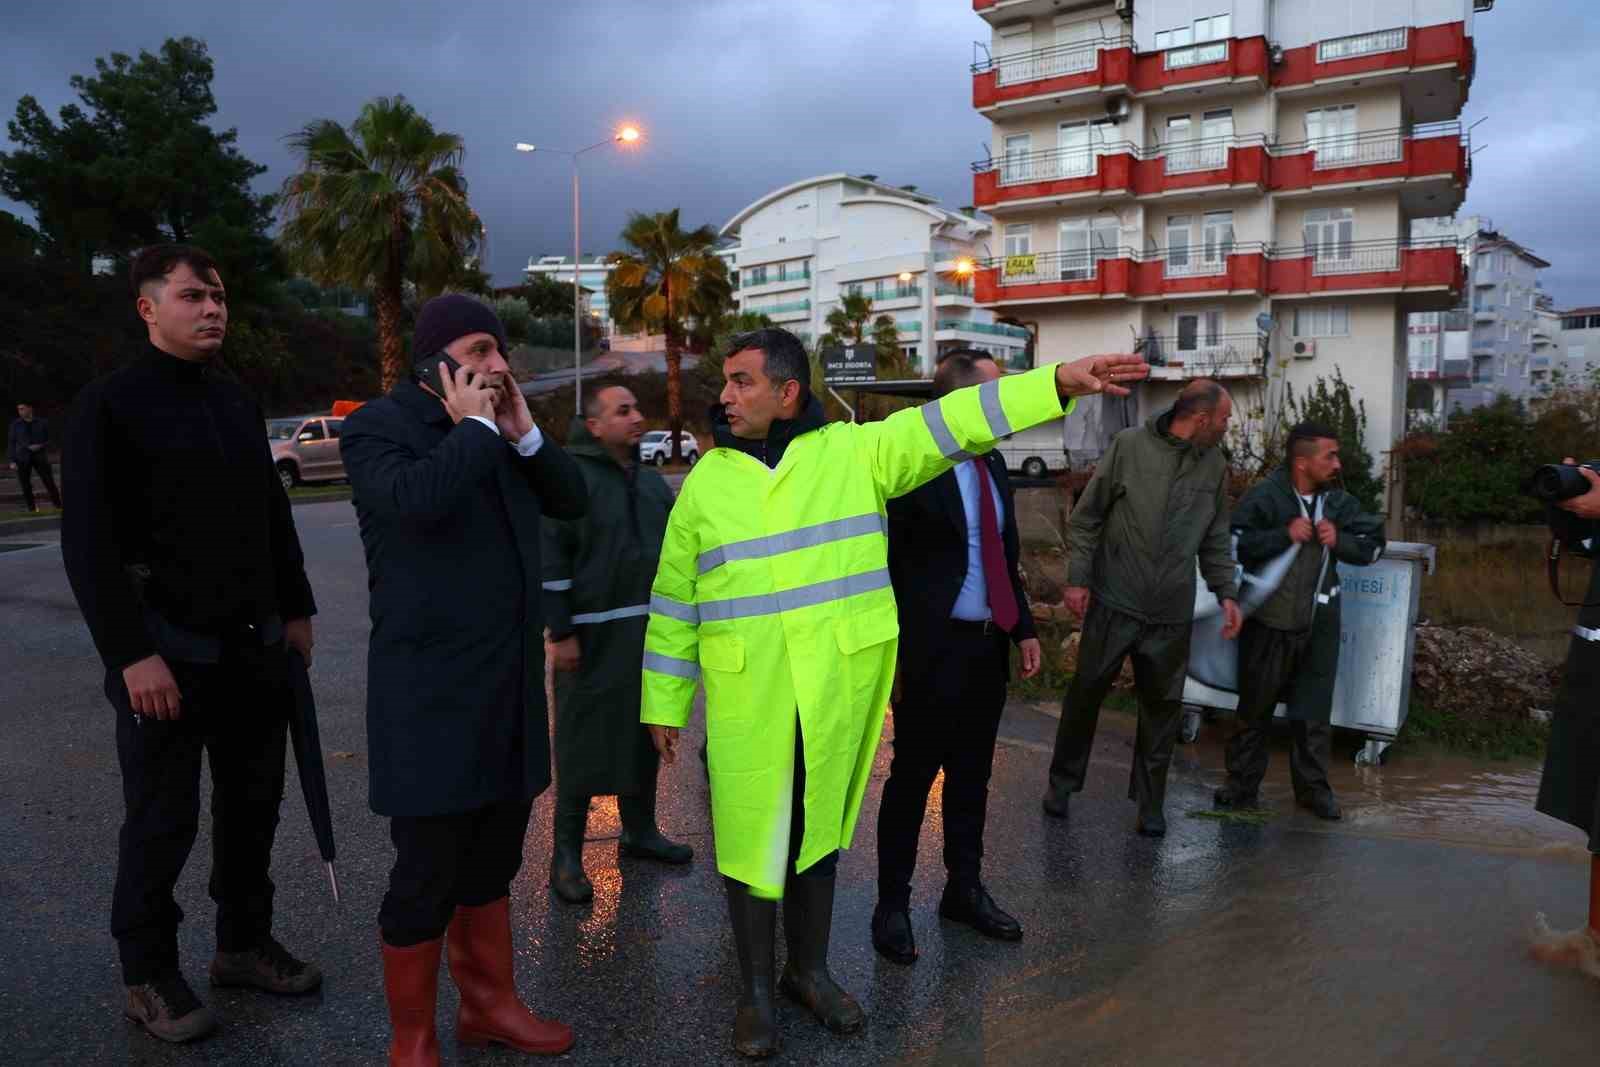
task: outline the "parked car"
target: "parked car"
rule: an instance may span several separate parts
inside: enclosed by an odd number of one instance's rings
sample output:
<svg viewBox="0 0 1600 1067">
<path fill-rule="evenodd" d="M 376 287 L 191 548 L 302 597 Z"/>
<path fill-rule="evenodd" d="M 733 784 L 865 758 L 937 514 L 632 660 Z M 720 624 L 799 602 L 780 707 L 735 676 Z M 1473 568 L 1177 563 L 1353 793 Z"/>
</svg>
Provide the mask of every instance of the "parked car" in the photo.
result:
<svg viewBox="0 0 1600 1067">
<path fill-rule="evenodd" d="M 660 467 L 666 465 L 671 459 L 670 430 L 646 431 L 639 445 L 641 462 L 653 463 Z M 699 457 L 698 442 L 694 436 L 686 431 L 680 434 L 682 456 L 691 466 Z"/>
<path fill-rule="evenodd" d="M 319 415 L 267 420 L 266 428 L 273 464 L 286 490 L 302 483 L 345 479 L 346 475 L 340 450 L 339 439 L 343 419 Z"/>
<path fill-rule="evenodd" d="M 1043 478 L 1068 468 L 1068 457 L 1064 447 L 1061 424 L 1053 422 L 1018 432 L 1002 439 L 997 443 L 996 448 L 1003 458 L 1009 471 L 1031 478 Z"/>
</svg>

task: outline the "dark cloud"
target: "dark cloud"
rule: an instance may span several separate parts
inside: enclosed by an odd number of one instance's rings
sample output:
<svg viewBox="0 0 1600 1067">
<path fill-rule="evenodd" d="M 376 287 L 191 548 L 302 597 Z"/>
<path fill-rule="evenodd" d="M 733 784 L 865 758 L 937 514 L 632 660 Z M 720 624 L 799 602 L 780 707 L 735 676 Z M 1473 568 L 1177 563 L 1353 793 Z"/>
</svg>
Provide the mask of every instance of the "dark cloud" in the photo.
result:
<svg viewBox="0 0 1600 1067">
<path fill-rule="evenodd" d="M 622 119 L 640 122 L 650 138 L 637 152 L 597 150 L 582 161 L 585 251 L 609 251 L 629 211 L 681 207 L 687 222 L 720 224 L 774 185 L 829 171 L 872 172 L 893 183 L 913 183 L 954 207 L 971 201 L 970 161 L 983 155 L 989 125 L 970 108 L 971 42 L 988 34 L 967 0 L 658 3 L 624 0 L 563 4 L 540 0 L 373 5 L 299 0 L 247 9 L 169 0 L 143 0 L 137 19 L 112 19 L 101 2 L 10 0 L 0 21 L 0 107 L 30 92 L 52 111 L 72 98 L 66 79 L 111 51 L 155 50 L 165 37 L 189 34 L 207 40 L 216 63 L 220 123 L 238 127 L 244 153 L 270 167 L 262 188 L 274 188 L 294 166 L 282 137 L 314 118 L 348 120 L 373 96 L 404 93 L 438 125 L 465 137 L 472 199 L 491 230 L 490 264 L 499 281 L 511 282 L 529 255 L 571 251 L 570 170 L 565 158 L 518 155 L 511 146 L 520 139 L 568 149 L 600 141 Z M 1593 0 L 1517 0 L 1478 18 L 1478 73 L 1465 121 L 1489 117 L 1474 134 L 1482 145 L 1466 210 L 1482 214 L 1553 262 L 1545 283 L 1561 303 L 1600 302 L 1600 267 L 1589 254 L 1600 231 L 1600 194 L 1592 177 L 1600 96 L 1589 70 L 1600 51 L 1600 25 L 1584 16 Z"/>
</svg>

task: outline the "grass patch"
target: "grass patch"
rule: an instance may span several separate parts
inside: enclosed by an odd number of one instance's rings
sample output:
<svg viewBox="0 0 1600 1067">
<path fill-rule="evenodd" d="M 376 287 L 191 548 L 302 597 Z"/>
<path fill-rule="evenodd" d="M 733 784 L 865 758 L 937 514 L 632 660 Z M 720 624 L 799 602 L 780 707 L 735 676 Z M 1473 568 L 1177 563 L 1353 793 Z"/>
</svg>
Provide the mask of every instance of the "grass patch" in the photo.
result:
<svg viewBox="0 0 1600 1067">
<path fill-rule="evenodd" d="M 1207 819 L 1227 823 L 1254 826 L 1262 826 L 1273 820 L 1277 816 L 1272 810 L 1264 808 L 1252 809 L 1191 809 L 1186 814 L 1191 818 Z"/>
<path fill-rule="evenodd" d="M 1423 578 L 1420 594 L 1421 618 L 1438 625 L 1483 627 L 1511 639 L 1547 661 L 1560 661 L 1565 655 L 1575 611 L 1552 598 L 1547 585 L 1543 542 L 1531 541 L 1490 545 L 1445 542 L 1439 546 L 1436 573 Z M 1565 560 L 1561 570 L 1566 599 L 1583 600 L 1593 566 L 1581 560 Z"/>
<path fill-rule="evenodd" d="M 1436 711 L 1414 703 L 1396 741 L 1397 747 L 1420 747 L 1431 745 L 1454 752 L 1500 761 L 1519 759 L 1538 759 L 1543 757 L 1550 737 L 1550 726 L 1529 719 L 1468 719 L 1452 713 Z"/>
<path fill-rule="evenodd" d="M 335 485 L 306 485 L 298 486 L 288 490 L 288 495 L 291 500 L 309 500 L 346 498 L 351 495 L 351 489 L 348 484 L 337 484 Z"/>
</svg>

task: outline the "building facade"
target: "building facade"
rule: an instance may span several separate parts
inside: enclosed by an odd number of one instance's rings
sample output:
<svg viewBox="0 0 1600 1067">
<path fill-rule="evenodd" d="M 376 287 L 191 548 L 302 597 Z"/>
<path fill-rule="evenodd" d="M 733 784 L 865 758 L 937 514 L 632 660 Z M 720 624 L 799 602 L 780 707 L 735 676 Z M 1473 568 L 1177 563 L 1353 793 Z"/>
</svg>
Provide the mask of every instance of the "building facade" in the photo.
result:
<svg viewBox="0 0 1600 1067">
<path fill-rule="evenodd" d="M 846 293 L 858 292 L 871 298 L 873 316 L 888 315 L 896 320 L 902 350 L 911 367 L 929 376 L 940 351 L 959 346 L 982 348 L 1013 368 L 1026 365 L 1030 332 L 1024 325 L 997 323 L 995 314 L 977 304 L 973 281 L 977 261 L 990 237 L 989 224 L 968 213 L 949 211 L 913 188 L 882 184 L 873 176 L 836 173 L 799 181 L 769 192 L 736 214 L 722 227 L 721 235 L 735 243 L 721 251 L 736 282 L 738 310 L 762 313 L 812 345 L 826 332 L 825 318 Z"/>
<path fill-rule="evenodd" d="M 1559 329 L 1551 354 L 1554 366 L 1551 370 L 1559 369 L 1564 380 L 1570 383 L 1587 384 L 1596 381 L 1596 374 L 1600 372 L 1600 306 L 1584 306 L 1554 313 Z"/>
<path fill-rule="evenodd" d="M 1045 0 L 971 0 L 990 30 L 972 70 L 974 107 L 993 123 L 990 156 L 974 165 L 975 204 L 993 216 L 997 242 L 978 274 L 977 299 L 986 307 L 1039 323 L 1039 350 L 1052 355 L 1126 349 L 1131 335 L 1143 338 L 1156 369 L 1139 402 L 1143 413 L 1166 405 L 1185 380 L 1202 375 L 1225 378 L 1256 421 L 1278 417 L 1286 387 L 1301 389 L 1338 371 L 1366 404 L 1370 452 L 1381 458 L 1404 432 L 1409 312 L 1448 310 L 1465 290 L 1464 264 L 1452 239 L 1413 240 L 1409 220 L 1455 212 L 1469 181 L 1470 149 L 1459 121 L 1474 67 L 1473 18 L 1487 0 L 1122 0 L 1098 3 Z"/>
<path fill-rule="evenodd" d="M 608 337 L 619 332 L 610 315 L 605 283 L 615 265 L 606 262 L 604 255 L 585 256 L 578 274 L 578 283 L 588 294 L 579 298 L 584 302 L 586 313 L 597 321 Z M 537 275 L 544 275 L 564 284 L 571 284 L 574 276 L 572 257 L 554 255 L 530 258 L 523 272 L 530 280 Z"/>
</svg>

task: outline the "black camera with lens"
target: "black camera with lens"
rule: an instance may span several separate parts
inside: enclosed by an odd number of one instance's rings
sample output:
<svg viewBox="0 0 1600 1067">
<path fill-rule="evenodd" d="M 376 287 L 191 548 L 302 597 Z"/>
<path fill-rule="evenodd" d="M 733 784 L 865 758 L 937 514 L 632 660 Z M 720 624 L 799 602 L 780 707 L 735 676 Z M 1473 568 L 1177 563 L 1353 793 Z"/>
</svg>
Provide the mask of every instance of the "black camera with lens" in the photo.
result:
<svg viewBox="0 0 1600 1067">
<path fill-rule="evenodd" d="M 1545 504 L 1546 520 L 1553 538 L 1553 548 L 1587 558 L 1594 558 L 1600 554 L 1600 530 L 1595 522 L 1583 519 L 1557 506 L 1561 502 L 1584 495 L 1592 485 L 1579 468 L 1600 474 L 1600 463 L 1577 464 L 1545 464 L 1536 469 L 1527 485 L 1528 493 Z"/>
</svg>

